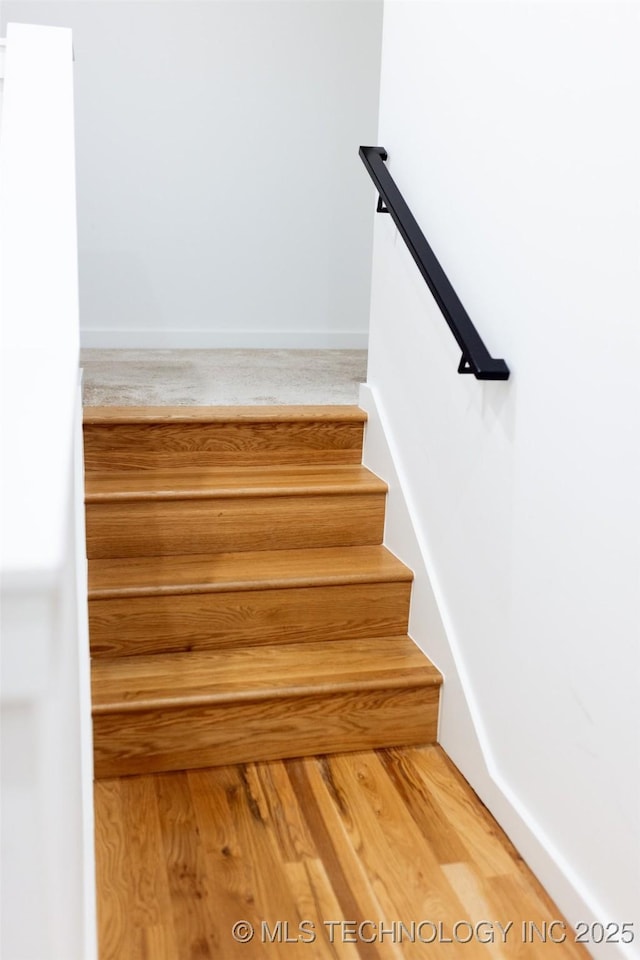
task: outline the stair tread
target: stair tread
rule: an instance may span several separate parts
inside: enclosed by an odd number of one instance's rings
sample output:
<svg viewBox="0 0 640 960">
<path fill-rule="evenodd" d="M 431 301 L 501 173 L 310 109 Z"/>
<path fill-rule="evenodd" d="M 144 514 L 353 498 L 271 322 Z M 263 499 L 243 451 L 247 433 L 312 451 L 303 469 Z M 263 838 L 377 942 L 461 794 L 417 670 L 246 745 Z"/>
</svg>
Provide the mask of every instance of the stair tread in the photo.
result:
<svg viewBox="0 0 640 960">
<path fill-rule="evenodd" d="M 234 406 L 86 406 L 83 412 L 83 420 L 86 425 L 149 423 L 220 423 L 249 421 L 254 423 L 319 421 L 366 422 L 367 416 L 365 411 L 354 405 L 238 405 Z"/>
<path fill-rule="evenodd" d="M 266 466 L 218 467 L 194 467 L 125 472 L 91 473 L 86 476 L 85 489 L 87 503 L 133 500 L 203 499 L 209 497 L 230 498 L 266 496 L 335 495 L 346 493 L 385 493 L 387 484 L 362 465 L 333 465 L 321 467 L 310 465 L 270 465 Z"/>
<path fill-rule="evenodd" d="M 336 642 L 294 643 L 280 646 L 246 647 L 223 651 L 206 651 L 94 660 L 92 667 L 93 711 L 99 714 L 236 702 L 351 691 L 440 685 L 441 674 L 407 635 Z"/>
<path fill-rule="evenodd" d="M 89 600 L 168 594 L 203 593 L 219 593 L 238 590 L 262 590 L 316 586 L 330 586 L 354 583 L 375 583 L 413 580 L 413 572 L 383 546 L 323 547 L 305 550 L 267 550 L 209 554 L 148 557 L 136 557 L 89 561 Z"/>
</svg>

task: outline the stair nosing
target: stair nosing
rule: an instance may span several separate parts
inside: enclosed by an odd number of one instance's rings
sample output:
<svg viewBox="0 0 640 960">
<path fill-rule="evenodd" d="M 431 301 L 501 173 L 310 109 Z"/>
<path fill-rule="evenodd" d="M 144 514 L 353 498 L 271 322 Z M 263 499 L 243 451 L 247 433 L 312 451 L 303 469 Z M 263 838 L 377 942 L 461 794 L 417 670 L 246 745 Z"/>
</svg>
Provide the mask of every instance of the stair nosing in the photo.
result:
<svg viewBox="0 0 640 960">
<path fill-rule="evenodd" d="M 258 581 L 254 580 L 227 582 L 223 584 L 195 583 L 181 586 L 175 585 L 156 587 L 136 587 L 110 588 L 90 590 L 88 596 L 89 600 L 124 599 L 138 597 L 183 596 L 224 593 L 253 592 L 268 590 L 282 590 L 308 588 L 334 587 L 365 584 L 410 583 L 414 580 L 412 576 L 384 577 L 353 574 L 313 579 L 300 577 L 283 580 Z"/>
<path fill-rule="evenodd" d="M 329 489 L 302 487 L 293 487 L 285 489 L 278 489 L 258 487 L 252 489 L 244 488 L 237 490 L 214 488 L 199 490 L 171 491 L 152 491 L 93 493 L 86 493 L 85 504 L 137 502 L 167 502 L 205 500 L 228 500 L 232 499 L 304 497 L 336 497 L 355 494 L 378 496 L 386 494 L 388 490 L 386 484 L 364 484 L 355 483 Z"/>
<path fill-rule="evenodd" d="M 327 497 L 351 495 L 380 495 L 388 493 L 388 484 L 363 465 L 328 465 L 323 469 L 316 466 L 310 466 L 306 478 L 304 468 L 297 467 L 301 475 L 277 484 L 279 467 L 257 468 L 253 466 L 236 468 L 178 468 L 150 473 L 147 485 L 141 489 L 107 490 L 91 489 L 91 484 L 104 480 L 112 482 L 116 476 L 125 483 L 132 478 L 128 472 L 112 474 L 105 472 L 87 474 L 85 488 L 85 503 L 200 500 L 305 497 Z M 197 478 L 198 474 L 206 475 L 214 470 L 219 474 L 204 485 L 190 487 L 187 480 Z M 225 482 L 225 475 L 234 477 L 237 484 L 233 486 Z M 347 475 L 336 479 L 337 470 Z M 181 488 L 178 481 L 186 479 L 187 483 Z M 285 473 L 291 473 L 290 468 L 285 468 Z M 241 478 L 244 484 L 237 483 Z"/>
<path fill-rule="evenodd" d="M 85 406 L 83 412 L 83 424 L 92 427 L 144 424 L 175 424 L 198 423 L 203 424 L 238 423 L 303 423 L 326 422 L 367 423 L 367 412 L 356 405 L 348 404 L 321 405 L 249 405 L 164 407 L 160 406 Z"/>
<path fill-rule="evenodd" d="M 411 673 L 401 677 L 393 676 L 355 680 L 344 682 L 336 681 L 290 686 L 275 686 L 254 690 L 229 691 L 180 697 L 158 697 L 141 700 L 127 700 L 93 705 L 92 712 L 93 716 L 126 713 L 139 713 L 157 710 L 171 710 L 188 709 L 198 707 L 261 702 L 270 700 L 299 699 L 310 696 L 325 696 L 329 698 L 336 695 L 376 690 L 384 690 L 441 687 L 443 677 L 429 673 L 429 677 L 422 676 L 422 671 L 429 671 L 425 664 L 425 668 L 413 669 Z"/>
<path fill-rule="evenodd" d="M 301 574 L 283 574 L 272 576 L 249 575 L 234 580 L 202 581 L 195 580 L 191 582 L 100 587 L 89 587 L 88 596 L 89 601 L 141 597 L 180 596 L 309 588 L 335 587 L 364 584 L 412 583 L 414 579 L 413 571 L 392 555 L 393 559 L 385 571 L 364 571 L 356 569 L 338 573 L 324 572 Z M 101 561 L 89 561 L 90 577 L 92 565 Z M 216 558 L 215 554 L 201 556 Z M 185 555 L 191 561 L 193 556 Z M 183 556 L 177 556 L 179 562 Z"/>
</svg>

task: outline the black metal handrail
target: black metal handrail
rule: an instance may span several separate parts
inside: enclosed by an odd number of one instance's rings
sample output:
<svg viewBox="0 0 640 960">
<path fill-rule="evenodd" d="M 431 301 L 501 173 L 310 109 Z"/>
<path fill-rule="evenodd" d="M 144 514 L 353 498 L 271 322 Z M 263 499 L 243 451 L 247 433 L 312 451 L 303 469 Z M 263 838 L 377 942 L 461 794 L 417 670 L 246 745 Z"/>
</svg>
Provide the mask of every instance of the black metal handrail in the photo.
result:
<svg viewBox="0 0 640 960">
<path fill-rule="evenodd" d="M 397 227 L 429 288 L 462 352 L 458 373 L 473 373 L 478 380 L 508 380 L 510 371 L 504 360 L 492 358 L 399 190 L 384 162 L 387 158 L 387 151 L 382 147 L 360 146 L 359 154 L 379 193 L 378 212 L 389 213 Z"/>
</svg>

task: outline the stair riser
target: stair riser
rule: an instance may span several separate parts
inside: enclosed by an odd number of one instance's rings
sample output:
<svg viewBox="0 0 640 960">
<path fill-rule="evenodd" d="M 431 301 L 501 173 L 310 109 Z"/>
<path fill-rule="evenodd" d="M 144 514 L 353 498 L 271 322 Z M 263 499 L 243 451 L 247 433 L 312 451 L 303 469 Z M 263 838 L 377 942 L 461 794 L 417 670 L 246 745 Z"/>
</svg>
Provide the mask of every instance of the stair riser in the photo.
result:
<svg viewBox="0 0 640 960">
<path fill-rule="evenodd" d="M 381 543 L 384 523 L 385 494 L 336 496 L 252 497 L 198 500 L 116 501 L 86 504 L 88 559 L 284 549 L 376 544 Z"/>
<path fill-rule="evenodd" d="M 272 465 L 293 463 L 300 464 L 356 464 L 361 462 L 363 431 L 362 422 L 281 422 L 261 423 L 180 423 L 84 425 L 85 465 L 87 471 L 133 470 L 174 467 Z"/>
<path fill-rule="evenodd" d="M 394 582 L 316 587 L 134 597 L 89 601 L 91 651 L 93 656 L 123 656 L 236 647 L 241 645 L 278 644 L 301 641 L 340 640 L 405 634 L 407 630 L 411 582 Z"/>
<path fill-rule="evenodd" d="M 433 743 L 436 739 L 439 687 L 421 687 L 284 698 L 254 702 L 134 713 L 99 714 L 94 717 L 95 775 L 99 778 L 186 769 L 254 761 L 370 749 L 388 746 Z"/>
</svg>

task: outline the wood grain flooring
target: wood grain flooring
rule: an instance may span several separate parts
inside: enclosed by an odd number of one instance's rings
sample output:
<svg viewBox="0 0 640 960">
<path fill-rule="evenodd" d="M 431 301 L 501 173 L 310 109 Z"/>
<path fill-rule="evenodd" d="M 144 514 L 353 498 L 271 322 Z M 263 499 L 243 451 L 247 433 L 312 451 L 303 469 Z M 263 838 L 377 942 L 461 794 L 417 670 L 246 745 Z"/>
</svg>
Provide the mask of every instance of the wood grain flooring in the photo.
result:
<svg viewBox="0 0 640 960">
<path fill-rule="evenodd" d="M 438 746 L 389 749 L 105 780 L 95 784 L 96 839 L 100 960 L 279 960 L 283 958 L 382 960 L 407 957 L 458 960 L 484 958 L 587 960 L 586 951 L 573 942 L 575 936 L 502 832 Z M 553 922 L 556 942 L 529 937 L 531 921 L 541 932 Z M 241 924 L 235 937 L 254 931 L 247 943 L 233 937 L 234 925 Z"/>
</svg>

